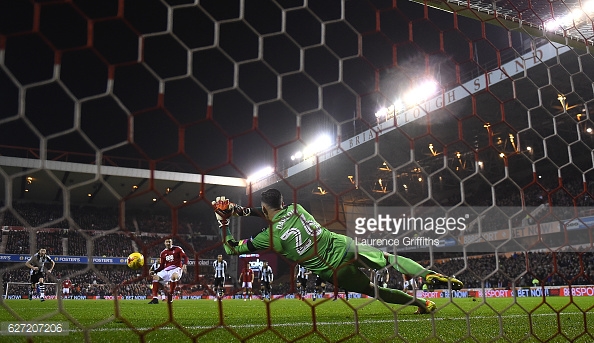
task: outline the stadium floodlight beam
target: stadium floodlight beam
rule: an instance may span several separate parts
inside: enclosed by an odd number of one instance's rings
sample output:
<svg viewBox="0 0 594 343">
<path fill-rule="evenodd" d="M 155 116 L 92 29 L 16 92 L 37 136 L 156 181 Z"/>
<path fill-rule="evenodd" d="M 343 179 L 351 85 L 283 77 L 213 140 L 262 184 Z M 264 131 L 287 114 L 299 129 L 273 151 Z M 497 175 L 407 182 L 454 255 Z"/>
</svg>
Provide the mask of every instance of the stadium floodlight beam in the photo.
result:
<svg viewBox="0 0 594 343">
<path fill-rule="evenodd" d="M 301 159 L 303 155 L 301 151 L 297 151 L 295 154 L 291 155 L 291 160 L 296 160 Z"/>
<path fill-rule="evenodd" d="M 436 94 L 438 89 L 438 83 L 432 80 L 428 80 L 423 82 L 419 85 L 413 88 L 407 92 L 403 98 L 405 102 L 408 106 L 413 106 L 425 101 L 430 97 Z"/>
<path fill-rule="evenodd" d="M 321 134 L 323 135 L 318 136 L 313 143 L 309 145 L 304 149 L 302 153 L 305 160 L 331 147 L 333 142 L 330 136 L 326 134 Z"/>
<path fill-rule="evenodd" d="M 381 108 L 374 114 L 378 121 L 387 120 L 402 112 L 407 109 L 424 101 L 430 96 L 434 95 L 437 90 L 437 83 L 432 81 L 427 81 L 406 93 L 404 97 L 404 103 L 401 99 L 397 99 L 394 104 L 387 107 Z"/>
<path fill-rule="evenodd" d="M 407 109 L 402 100 L 398 99 L 394 102 L 394 104 L 387 107 L 384 107 L 380 109 L 375 113 L 375 116 L 379 122 L 381 120 L 386 120 L 391 118 L 395 116 L 397 114 Z"/>
<path fill-rule="evenodd" d="M 375 117 L 379 119 L 382 118 L 386 117 L 388 113 L 388 109 L 389 108 L 383 107 L 375 113 Z"/>
<path fill-rule="evenodd" d="M 261 180 L 272 174 L 273 174 L 274 170 L 272 167 L 268 166 L 257 171 L 249 176 L 248 175 L 247 182 L 248 184 L 251 183 Z"/>
<path fill-rule="evenodd" d="M 546 31 L 554 31 L 558 29 L 564 30 L 573 27 L 577 24 L 584 22 L 587 18 L 591 18 L 594 13 L 594 1 L 590 1 L 582 3 L 581 7 L 577 7 L 572 9 L 569 13 L 557 19 L 554 18 L 546 22 L 544 26 Z"/>
<path fill-rule="evenodd" d="M 401 99 L 397 99 L 394 103 L 394 111 L 395 113 L 399 113 L 405 110 L 407 108 Z"/>
</svg>

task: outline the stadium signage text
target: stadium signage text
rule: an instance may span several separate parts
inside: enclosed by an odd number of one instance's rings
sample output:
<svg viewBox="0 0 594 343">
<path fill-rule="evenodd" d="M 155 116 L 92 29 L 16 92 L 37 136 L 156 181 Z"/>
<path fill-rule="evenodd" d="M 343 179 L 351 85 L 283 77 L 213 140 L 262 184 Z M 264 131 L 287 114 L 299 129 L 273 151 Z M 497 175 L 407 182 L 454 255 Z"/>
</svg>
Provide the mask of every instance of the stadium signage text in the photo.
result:
<svg viewBox="0 0 594 343">
<path fill-rule="evenodd" d="M 582 229 L 590 227 L 594 227 L 594 216 L 591 216 L 587 217 L 583 217 L 567 221 L 566 221 L 562 224 L 568 229 L 566 230 L 571 230 Z"/>
<path fill-rule="evenodd" d="M 572 287 L 570 293 L 569 288 L 564 286 L 560 287 L 547 286 L 543 289 L 539 287 L 508 289 L 493 289 L 489 288 L 485 289 L 472 289 L 457 291 L 440 290 L 436 291 L 424 291 L 418 290 L 416 296 L 423 298 L 492 298 L 521 297 L 565 296 L 569 296 L 571 292 L 572 296 L 594 296 L 594 287 L 590 286 L 578 287 Z"/>
<path fill-rule="evenodd" d="M 428 291 L 416 290 L 416 296 L 420 298 L 497 298 L 522 297 L 576 296 L 583 297 L 594 297 L 594 286 L 592 285 L 574 287 L 562 286 L 531 287 L 510 289 L 495 289 L 491 288 L 481 289 L 466 289 L 458 291 L 452 290 L 453 291 L 443 290 Z M 112 295 L 104 296 L 69 296 L 62 299 L 79 300 L 115 300 L 116 298 Z M 184 295 L 182 296 L 175 296 L 174 299 L 193 300 L 207 299 L 210 300 L 215 299 L 211 296 L 201 295 Z M 144 295 L 120 296 L 117 296 L 118 300 L 146 300 L 148 296 Z M 23 296 L 18 294 L 9 294 L 1 296 L 5 299 L 23 299 Z M 357 293 L 349 293 L 349 298 L 368 298 L 368 296 Z M 274 298 L 279 298 L 294 299 L 294 294 L 287 294 L 283 295 L 275 295 Z M 241 299 L 241 296 L 226 296 L 225 299 Z M 313 298 L 313 293 L 309 293 L 304 296 L 306 298 Z M 56 295 L 50 295 L 45 299 L 56 299 Z M 325 298 L 330 298 L 334 295 L 331 293 L 325 295 Z M 339 297 L 344 298 L 344 293 L 339 293 Z"/>
<path fill-rule="evenodd" d="M 90 263 L 89 257 L 85 256 L 74 256 L 52 255 L 52 259 L 57 263 L 86 264 Z M 126 265 L 126 257 L 92 257 L 91 261 L 94 264 L 117 265 Z M 31 256 L 27 254 L 0 254 L 0 261 L 7 262 L 26 262 Z M 210 266 L 214 260 L 198 260 L 198 265 L 203 266 Z M 187 265 L 191 266 L 195 265 L 195 261 L 191 259 Z M 157 262 L 159 259 L 151 258 L 149 263 Z"/>
<path fill-rule="evenodd" d="M 571 293 L 571 296 L 594 296 L 594 287 L 590 286 L 586 286 L 588 287 L 574 287 L 570 288 L 565 286 L 562 290 L 562 295 L 565 296 L 569 296 Z"/>
</svg>

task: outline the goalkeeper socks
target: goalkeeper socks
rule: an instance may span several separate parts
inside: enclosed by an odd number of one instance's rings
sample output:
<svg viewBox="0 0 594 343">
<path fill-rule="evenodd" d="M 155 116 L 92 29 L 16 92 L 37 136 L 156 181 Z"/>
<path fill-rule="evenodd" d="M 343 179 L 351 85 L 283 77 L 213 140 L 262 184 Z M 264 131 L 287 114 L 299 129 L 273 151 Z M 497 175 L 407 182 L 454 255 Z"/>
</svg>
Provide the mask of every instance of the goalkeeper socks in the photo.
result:
<svg viewBox="0 0 594 343">
<path fill-rule="evenodd" d="M 377 298 L 383 301 L 388 303 L 397 304 L 417 306 L 421 306 L 425 303 L 425 299 L 416 298 L 406 293 L 399 290 L 379 287 L 377 289 Z"/>
<path fill-rule="evenodd" d="M 415 261 L 411 259 L 401 256 L 397 256 L 390 254 L 387 258 L 389 262 L 395 269 L 403 274 L 407 275 L 424 276 L 428 274 L 435 273 L 432 271 L 427 269 Z"/>
</svg>

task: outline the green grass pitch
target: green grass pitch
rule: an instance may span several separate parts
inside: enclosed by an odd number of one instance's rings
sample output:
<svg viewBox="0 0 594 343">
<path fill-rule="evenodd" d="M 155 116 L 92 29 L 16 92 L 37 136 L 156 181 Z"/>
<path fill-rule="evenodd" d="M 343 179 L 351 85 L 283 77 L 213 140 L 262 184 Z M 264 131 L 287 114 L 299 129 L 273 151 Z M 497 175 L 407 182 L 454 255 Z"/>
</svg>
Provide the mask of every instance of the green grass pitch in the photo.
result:
<svg viewBox="0 0 594 343">
<path fill-rule="evenodd" d="M 130 300 L 64 300 L 59 304 L 56 299 L 43 302 L 23 300 L 1 300 L 0 322 L 16 321 L 15 314 L 25 320 L 46 321 L 69 321 L 69 333 L 64 336 L 8 336 L 2 333 L 0 342 L 139 342 L 278 342 L 287 341 L 310 342 L 528 342 L 594 342 L 594 302 L 591 297 L 548 297 L 544 298 L 523 298 L 475 299 L 438 299 L 439 310 L 432 315 L 413 315 L 415 307 L 391 305 L 372 299 L 354 299 L 347 301 L 278 299 L 271 302 L 234 300 L 213 301 L 203 300 L 177 300 L 170 304 L 147 305 L 148 301 Z M 116 318 L 117 311 L 123 319 Z"/>
</svg>

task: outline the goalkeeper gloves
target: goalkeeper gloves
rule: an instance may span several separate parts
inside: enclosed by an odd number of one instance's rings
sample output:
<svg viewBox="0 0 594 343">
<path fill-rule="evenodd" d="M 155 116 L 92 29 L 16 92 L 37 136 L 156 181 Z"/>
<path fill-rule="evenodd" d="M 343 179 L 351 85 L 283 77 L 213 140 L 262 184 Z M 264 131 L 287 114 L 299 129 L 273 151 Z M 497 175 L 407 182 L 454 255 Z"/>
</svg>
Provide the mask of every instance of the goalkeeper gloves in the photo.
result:
<svg viewBox="0 0 594 343">
<path fill-rule="evenodd" d="M 218 222 L 220 227 L 227 226 L 229 223 L 229 217 L 231 217 L 233 213 L 233 204 L 227 199 L 224 196 L 216 197 L 216 201 L 212 201 L 212 205 Z"/>
<path fill-rule="evenodd" d="M 251 212 L 250 208 L 246 207 L 243 207 L 237 204 L 233 204 L 233 215 L 240 216 L 249 216 Z"/>
<path fill-rule="evenodd" d="M 231 202 L 223 196 L 221 196 L 216 198 L 216 201 L 212 201 L 213 208 L 218 222 L 220 227 L 228 225 L 229 219 L 232 215 L 237 216 L 249 216 L 251 211 L 250 208 L 246 208 Z"/>
</svg>

